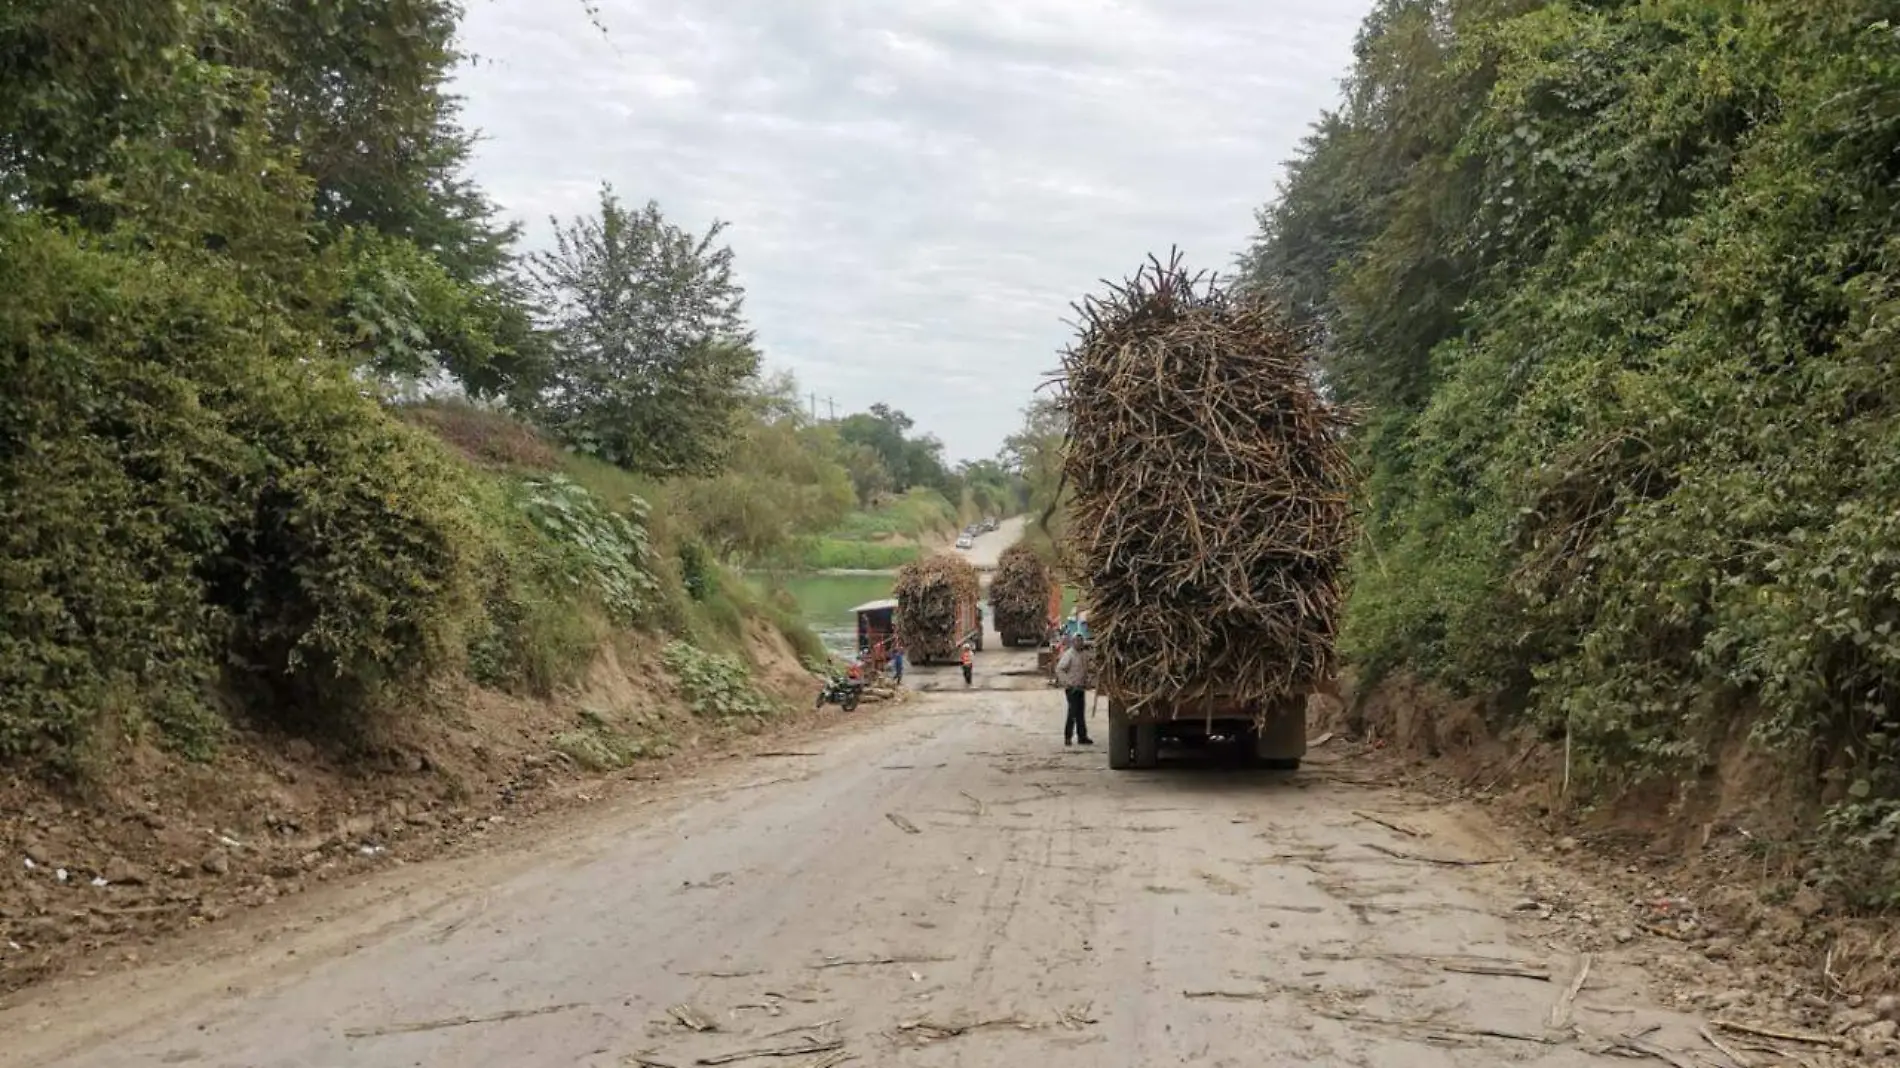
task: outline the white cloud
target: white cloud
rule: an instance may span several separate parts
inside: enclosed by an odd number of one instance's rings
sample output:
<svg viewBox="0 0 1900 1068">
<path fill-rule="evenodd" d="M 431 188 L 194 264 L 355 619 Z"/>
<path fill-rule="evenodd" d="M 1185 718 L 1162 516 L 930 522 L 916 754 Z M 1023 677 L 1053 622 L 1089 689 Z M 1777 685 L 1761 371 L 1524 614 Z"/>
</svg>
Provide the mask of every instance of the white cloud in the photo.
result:
<svg viewBox="0 0 1900 1068">
<path fill-rule="evenodd" d="M 1321 109 L 1332 104 L 1366 0 L 602 0 L 605 35 L 589 23 L 580 0 L 474 0 L 464 26 L 464 47 L 483 58 L 459 79 L 470 122 L 484 132 L 474 172 L 506 209 L 528 223 L 531 244 L 546 241 L 548 217 L 587 213 L 603 180 L 632 202 L 654 197 L 673 220 L 695 228 L 723 218 L 767 360 L 847 411 L 882 400 L 904 409 L 960 459 L 992 454 L 1067 340 L 1069 304 L 1107 277 L 1125 276 L 1146 254 L 1179 244 L 1198 266 L 1223 268 L 1252 235 L 1252 210 L 1271 195 L 1282 164 Z"/>
</svg>

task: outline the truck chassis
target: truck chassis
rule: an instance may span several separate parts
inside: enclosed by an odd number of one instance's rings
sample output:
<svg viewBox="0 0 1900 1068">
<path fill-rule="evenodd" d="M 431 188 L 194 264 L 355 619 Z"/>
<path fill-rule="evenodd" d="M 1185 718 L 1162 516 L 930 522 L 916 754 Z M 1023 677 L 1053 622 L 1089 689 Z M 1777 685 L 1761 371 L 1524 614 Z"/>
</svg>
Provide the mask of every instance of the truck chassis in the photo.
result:
<svg viewBox="0 0 1900 1068">
<path fill-rule="evenodd" d="M 1225 742 L 1245 763 L 1277 770 L 1297 770 L 1306 754 L 1306 694 L 1295 694 L 1272 701 L 1263 714 L 1255 715 L 1255 707 L 1202 698 L 1173 701 L 1152 701 L 1131 712 L 1127 700 L 1109 696 L 1107 746 L 1110 769 L 1119 770 L 1156 768 L 1163 747 L 1202 748 Z"/>
</svg>

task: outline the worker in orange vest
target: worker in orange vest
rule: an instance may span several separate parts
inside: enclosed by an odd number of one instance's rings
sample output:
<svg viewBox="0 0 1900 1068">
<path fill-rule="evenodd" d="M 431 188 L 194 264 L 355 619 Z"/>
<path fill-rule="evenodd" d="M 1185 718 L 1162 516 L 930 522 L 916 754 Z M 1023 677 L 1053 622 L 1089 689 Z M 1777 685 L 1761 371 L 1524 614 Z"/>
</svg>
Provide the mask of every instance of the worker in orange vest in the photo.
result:
<svg viewBox="0 0 1900 1068">
<path fill-rule="evenodd" d="M 973 675 L 973 653 L 971 645 L 966 642 L 961 647 L 960 659 L 962 672 L 966 687 L 972 685 Z"/>
</svg>

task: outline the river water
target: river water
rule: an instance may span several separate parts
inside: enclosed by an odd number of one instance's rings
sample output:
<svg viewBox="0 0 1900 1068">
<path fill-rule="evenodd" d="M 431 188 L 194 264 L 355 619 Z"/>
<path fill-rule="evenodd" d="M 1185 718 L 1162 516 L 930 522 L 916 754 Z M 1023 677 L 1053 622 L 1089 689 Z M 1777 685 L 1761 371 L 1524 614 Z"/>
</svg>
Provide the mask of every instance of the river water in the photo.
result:
<svg viewBox="0 0 1900 1068">
<path fill-rule="evenodd" d="M 856 655 L 856 621 L 850 610 L 867 602 L 889 598 L 892 594 L 894 574 L 810 574 L 787 577 L 781 582 L 795 599 L 802 617 L 832 651 L 842 656 Z"/>
</svg>

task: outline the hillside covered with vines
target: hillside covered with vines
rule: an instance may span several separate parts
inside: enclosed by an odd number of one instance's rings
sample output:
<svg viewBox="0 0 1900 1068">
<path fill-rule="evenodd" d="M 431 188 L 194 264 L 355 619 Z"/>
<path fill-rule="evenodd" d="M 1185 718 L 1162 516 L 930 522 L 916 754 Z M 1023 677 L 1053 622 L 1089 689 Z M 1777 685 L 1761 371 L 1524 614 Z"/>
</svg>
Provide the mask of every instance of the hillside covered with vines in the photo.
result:
<svg viewBox="0 0 1900 1068">
<path fill-rule="evenodd" d="M 1275 289 L 1324 337 L 1323 378 L 1338 398 L 1359 410 L 1367 539 L 1357 557 L 1345 643 L 1364 681 L 1402 673 L 1491 700 L 1497 724 L 1571 739 L 1582 778 L 1602 789 L 1703 772 L 1715 752 L 1745 735 L 1762 752 L 1786 757 L 1809 809 L 1853 856 L 1842 889 L 1868 905 L 1900 901 L 1900 582 L 1900 30 L 1875 0 L 1559 0 L 1383 0 L 1363 25 L 1342 104 L 1319 119 L 1262 223 L 1245 267 L 1254 283 Z"/>
</svg>

